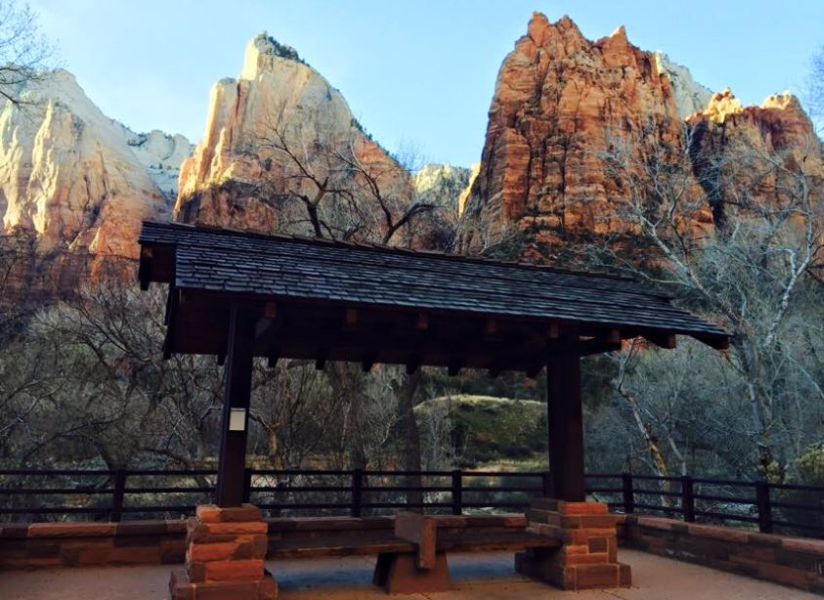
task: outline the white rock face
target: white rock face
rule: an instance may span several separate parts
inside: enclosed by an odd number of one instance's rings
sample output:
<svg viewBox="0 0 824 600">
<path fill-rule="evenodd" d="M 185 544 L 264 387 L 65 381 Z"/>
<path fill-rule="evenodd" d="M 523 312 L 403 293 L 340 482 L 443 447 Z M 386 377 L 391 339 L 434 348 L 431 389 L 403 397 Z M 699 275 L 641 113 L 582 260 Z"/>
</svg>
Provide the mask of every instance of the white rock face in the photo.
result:
<svg viewBox="0 0 824 600">
<path fill-rule="evenodd" d="M 180 167 L 183 161 L 192 155 L 195 147 L 186 137 L 180 134 L 171 135 L 159 130 L 153 130 L 147 133 L 136 133 L 122 123 L 116 122 L 121 128 L 124 140 L 147 170 L 150 176 L 171 203 L 177 198 Z"/>
<path fill-rule="evenodd" d="M 137 239 L 142 219 L 167 219 L 168 209 L 167 200 L 136 155 L 124 140 L 122 127 L 104 115 L 85 94 L 70 73 L 59 69 L 45 79 L 28 85 L 21 93 L 22 104 L 5 103 L 0 110 L 0 213 L 5 233 L 20 229 L 34 236 L 37 254 L 63 251 L 80 252 L 131 258 L 138 257 Z"/>
<path fill-rule="evenodd" d="M 268 199 L 295 195 L 294 186 L 306 186 L 299 191 L 311 197 L 316 191 L 295 172 L 295 164 L 281 151 L 272 150 L 273 145 L 281 145 L 278 135 L 321 180 L 328 176 L 340 183 L 340 166 L 330 169 L 335 152 L 352 153 L 362 165 L 382 165 L 385 175 L 380 182 L 388 187 L 396 185 L 410 189 L 408 178 L 401 176 L 393 183 L 391 175 L 402 170 L 361 128 L 342 95 L 319 73 L 301 60 L 296 51 L 263 33 L 250 41 L 246 48 L 243 68 L 239 79 L 222 79 L 213 86 L 204 137 L 192 156 L 181 167 L 179 193 L 174 213 L 177 220 L 266 232 L 289 231 L 307 233 L 305 224 L 296 223 L 289 208 L 261 197 L 259 186 L 265 185 Z"/>
<path fill-rule="evenodd" d="M 659 51 L 655 53 L 657 68 L 659 73 L 667 73 L 672 83 L 680 116 L 686 118 L 695 113 L 704 111 L 713 95 L 710 89 L 696 82 L 687 68 L 671 61 L 665 53 Z"/>
<path fill-rule="evenodd" d="M 413 182 L 420 201 L 447 208 L 457 213 L 459 209 L 459 200 L 469 185 L 471 173 L 470 169 L 446 164 L 427 164 L 416 173 Z"/>
</svg>

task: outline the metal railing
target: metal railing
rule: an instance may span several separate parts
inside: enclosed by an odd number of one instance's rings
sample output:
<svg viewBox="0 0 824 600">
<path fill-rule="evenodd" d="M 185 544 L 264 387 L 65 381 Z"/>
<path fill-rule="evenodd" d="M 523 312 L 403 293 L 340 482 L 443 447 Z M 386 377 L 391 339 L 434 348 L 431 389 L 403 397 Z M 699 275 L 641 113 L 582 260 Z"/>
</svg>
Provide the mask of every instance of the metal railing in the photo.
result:
<svg viewBox="0 0 824 600">
<path fill-rule="evenodd" d="M 487 471 L 287 470 L 246 469 L 244 497 L 274 516 L 324 515 L 343 514 L 358 516 L 385 514 L 399 508 L 416 508 L 438 513 L 459 515 L 469 511 L 524 511 L 532 498 L 550 494 L 548 473 Z M 679 518 L 685 521 L 743 525 L 764 532 L 778 531 L 824 538 L 824 487 L 778 484 L 768 482 L 620 474 L 591 473 L 587 475 L 587 494 L 620 512 L 649 514 Z M 216 476 L 215 470 L 0 470 L 0 519 L 38 520 L 64 518 L 77 513 L 118 522 L 124 518 L 172 518 L 192 514 L 196 505 L 212 501 Z"/>
</svg>

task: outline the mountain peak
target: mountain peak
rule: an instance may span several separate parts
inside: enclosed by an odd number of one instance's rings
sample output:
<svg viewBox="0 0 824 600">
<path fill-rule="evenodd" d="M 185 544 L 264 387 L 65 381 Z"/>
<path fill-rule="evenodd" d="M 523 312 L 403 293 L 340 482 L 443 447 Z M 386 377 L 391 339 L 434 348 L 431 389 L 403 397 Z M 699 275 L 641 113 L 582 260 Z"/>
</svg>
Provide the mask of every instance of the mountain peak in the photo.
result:
<svg viewBox="0 0 824 600">
<path fill-rule="evenodd" d="M 254 79 L 261 70 L 271 70 L 275 62 L 283 60 L 309 66 L 300 56 L 296 49 L 290 46 L 280 43 L 266 32 L 262 32 L 249 41 L 246 48 L 242 75 L 242 79 Z"/>
</svg>

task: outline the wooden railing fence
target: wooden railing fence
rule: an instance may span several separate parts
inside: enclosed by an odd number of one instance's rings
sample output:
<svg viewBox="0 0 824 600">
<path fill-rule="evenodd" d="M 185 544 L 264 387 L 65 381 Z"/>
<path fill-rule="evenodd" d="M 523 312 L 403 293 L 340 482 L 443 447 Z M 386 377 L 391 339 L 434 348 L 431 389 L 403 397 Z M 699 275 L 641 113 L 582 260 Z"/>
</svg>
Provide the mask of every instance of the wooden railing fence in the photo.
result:
<svg viewBox="0 0 824 600">
<path fill-rule="evenodd" d="M 533 497 L 550 494 L 548 473 L 488 471 L 291 470 L 246 469 L 244 497 L 271 514 L 287 516 L 348 514 L 355 517 L 384 514 L 403 507 L 456 515 L 468 512 L 523 512 Z M 0 520 L 24 520 L 65 519 L 78 514 L 117 522 L 124 518 L 173 518 L 191 514 L 197 504 L 212 502 L 216 474 L 215 470 L 0 470 Z M 779 531 L 824 538 L 824 487 L 690 477 L 662 477 L 624 473 L 591 473 L 587 475 L 587 493 L 619 512 L 653 514 L 697 522 L 736 524 L 767 532 Z"/>
</svg>

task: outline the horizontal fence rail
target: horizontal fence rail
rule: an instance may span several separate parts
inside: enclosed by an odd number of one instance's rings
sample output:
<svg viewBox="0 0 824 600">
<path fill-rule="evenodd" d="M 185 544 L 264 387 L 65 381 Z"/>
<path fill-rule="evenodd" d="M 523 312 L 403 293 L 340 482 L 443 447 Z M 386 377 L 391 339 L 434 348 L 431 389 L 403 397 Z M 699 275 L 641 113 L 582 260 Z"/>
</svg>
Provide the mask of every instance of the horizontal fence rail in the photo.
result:
<svg viewBox="0 0 824 600">
<path fill-rule="evenodd" d="M 548 473 L 488 471 L 294 470 L 246 469 L 244 497 L 273 516 L 348 515 L 357 516 L 388 514 L 402 508 L 418 508 L 434 513 L 460 515 L 469 512 L 522 512 L 534 497 L 550 495 Z M 196 505 L 213 502 L 216 474 L 214 470 L 0 470 L 0 520 L 59 520 L 75 515 L 118 521 L 125 518 L 174 518 L 193 514 Z M 616 512 L 660 515 L 692 522 L 735 524 L 768 533 L 776 531 L 811 537 L 824 537 L 824 487 L 688 477 L 665 477 L 631 474 L 591 473 L 587 476 L 587 493 L 595 500 L 606 502 Z"/>
</svg>

